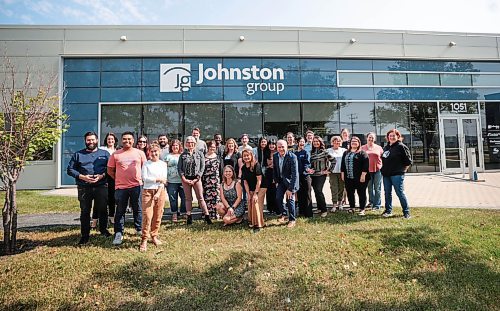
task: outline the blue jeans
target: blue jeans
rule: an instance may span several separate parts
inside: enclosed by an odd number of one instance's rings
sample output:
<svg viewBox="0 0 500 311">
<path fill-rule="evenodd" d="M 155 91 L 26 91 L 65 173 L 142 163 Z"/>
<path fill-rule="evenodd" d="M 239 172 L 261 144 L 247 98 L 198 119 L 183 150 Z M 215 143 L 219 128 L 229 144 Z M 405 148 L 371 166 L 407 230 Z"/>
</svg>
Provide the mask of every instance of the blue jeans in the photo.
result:
<svg viewBox="0 0 500 311">
<path fill-rule="evenodd" d="M 397 175 L 393 176 L 383 176 L 383 180 L 385 195 L 385 213 L 392 213 L 392 188 L 393 186 L 398 197 L 403 210 L 404 215 L 409 215 L 410 212 L 406 196 L 404 192 L 404 179 L 405 175 Z"/>
<path fill-rule="evenodd" d="M 167 185 L 167 190 L 170 206 L 171 212 L 174 213 L 178 213 L 178 199 L 180 196 L 180 212 L 182 213 L 186 213 L 185 197 L 184 190 L 182 184 L 183 183 L 170 183 L 170 181 Z"/>
<path fill-rule="evenodd" d="M 124 229 L 125 217 L 126 209 L 129 202 L 133 212 L 134 226 L 137 232 L 142 230 L 142 211 L 141 207 L 142 201 L 142 186 L 131 187 L 133 188 L 121 189 L 115 189 L 115 196 L 117 207 L 115 213 L 114 233 L 120 232 L 123 233 Z"/>
<path fill-rule="evenodd" d="M 277 184 L 276 193 L 276 203 L 280 210 L 282 216 L 288 216 L 289 221 L 295 221 L 296 219 L 296 212 L 294 195 L 293 194 L 291 199 L 287 199 L 286 204 L 286 210 L 283 203 L 283 199 L 286 194 L 287 188 L 283 184 L 279 183 Z"/>
<path fill-rule="evenodd" d="M 380 171 L 376 171 L 378 172 L 370 172 L 370 179 L 368 182 L 368 187 L 369 201 L 372 206 L 372 208 L 376 208 L 377 209 L 381 207 L 381 193 L 382 179 L 382 175 Z"/>
</svg>

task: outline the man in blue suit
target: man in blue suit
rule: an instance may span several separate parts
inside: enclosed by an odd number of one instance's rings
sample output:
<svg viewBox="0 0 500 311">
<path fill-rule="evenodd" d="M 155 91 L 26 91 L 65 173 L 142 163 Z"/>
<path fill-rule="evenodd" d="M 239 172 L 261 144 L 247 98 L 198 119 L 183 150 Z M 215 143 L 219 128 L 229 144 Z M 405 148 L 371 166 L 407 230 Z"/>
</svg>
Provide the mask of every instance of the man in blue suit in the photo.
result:
<svg viewBox="0 0 500 311">
<path fill-rule="evenodd" d="M 278 140 L 277 147 L 278 152 L 273 155 L 273 177 L 277 187 L 276 194 L 276 203 L 280 208 L 282 216 L 281 216 L 280 221 L 284 222 L 288 213 L 288 228 L 293 228 L 296 223 L 295 194 L 299 188 L 299 178 L 297 157 L 292 153 L 294 152 L 287 151 L 287 142 L 283 140 Z M 286 205 L 287 209 L 285 209 L 283 202 L 283 198 L 286 194 Z"/>
</svg>

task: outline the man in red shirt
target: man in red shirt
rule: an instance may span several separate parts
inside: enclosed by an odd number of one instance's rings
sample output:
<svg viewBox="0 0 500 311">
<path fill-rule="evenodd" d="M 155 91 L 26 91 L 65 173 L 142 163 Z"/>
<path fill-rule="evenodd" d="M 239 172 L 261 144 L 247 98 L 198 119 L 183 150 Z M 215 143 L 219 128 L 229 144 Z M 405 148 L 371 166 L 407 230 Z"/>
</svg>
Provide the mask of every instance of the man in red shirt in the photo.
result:
<svg viewBox="0 0 500 311">
<path fill-rule="evenodd" d="M 123 239 L 123 235 L 125 218 L 125 212 L 129 201 L 133 212 L 134 226 L 138 234 L 141 234 L 142 224 L 141 198 L 142 186 L 141 170 L 143 165 L 147 160 L 144 153 L 140 150 L 133 147 L 134 143 L 134 136 L 132 132 L 124 132 L 121 137 L 122 141 L 122 149 L 115 151 L 108 161 L 108 173 L 115 181 L 115 195 L 117 206 L 115 214 L 115 221 L 114 226 L 115 236 L 113 242 L 114 245 L 120 245 Z"/>
</svg>

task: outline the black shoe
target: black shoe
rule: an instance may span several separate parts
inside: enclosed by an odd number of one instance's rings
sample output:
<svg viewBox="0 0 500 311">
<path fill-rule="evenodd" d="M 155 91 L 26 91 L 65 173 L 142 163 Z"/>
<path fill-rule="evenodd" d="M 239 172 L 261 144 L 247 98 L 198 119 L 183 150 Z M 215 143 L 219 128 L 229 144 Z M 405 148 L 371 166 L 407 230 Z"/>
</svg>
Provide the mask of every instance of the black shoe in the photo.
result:
<svg viewBox="0 0 500 311">
<path fill-rule="evenodd" d="M 186 224 L 188 225 L 192 225 L 193 221 L 192 219 L 192 215 L 187 215 L 187 219 Z"/>
<path fill-rule="evenodd" d="M 103 232 L 102 231 L 101 236 L 107 237 L 111 237 L 113 235 L 107 230 Z"/>
<path fill-rule="evenodd" d="M 260 228 L 256 227 L 254 228 L 253 229 L 253 233 L 257 233 L 260 232 Z"/>
<path fill-rule="evenodd" d="M 89 242 L 89 238 L 88 237 L 84 238 L 86 237 L 82 237 L 78 243 L 78 245 L 84 245 L 88 243 Z"/>
<path fill-rule="evenodd" d="M 210 219 L 210 215 L 205 215 L 205 222 L 210 225 L 212 224 L 212 220 Z"/>
</svg>

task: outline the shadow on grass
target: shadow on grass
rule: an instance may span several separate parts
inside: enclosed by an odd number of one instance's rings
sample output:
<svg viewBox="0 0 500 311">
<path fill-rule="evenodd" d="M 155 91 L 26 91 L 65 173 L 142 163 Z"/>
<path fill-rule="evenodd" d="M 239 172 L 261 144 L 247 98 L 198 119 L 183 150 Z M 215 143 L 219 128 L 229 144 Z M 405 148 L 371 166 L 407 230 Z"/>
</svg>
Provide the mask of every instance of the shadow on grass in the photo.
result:
<svg viewBox="0 0 500 311">
<path fill-rule="evenodd" d="M 359 234 L 371 239 L 379 239 L 385 247 L 381 251 L 385 253 L 389 260 L 397 260 L 393 257 L 398 258 L 399 262 L 403 267 L 402 272 L 396 272 L 395 277 L 404 283 L 409 284 L 415 282 L 427 291 L 424 298 L 417 298 L 408 305 L 390 306 L 396 308 L 420 310 L 426 309 L 477 310 L 498 310 L 500 306 L 498 299 L 500 295 L 500 274 L 485 263 L 485 259 L 471 253 L 470 249 L 455 244 L 439 231 L 428 226 L 419 226 L 417 227 L 377 229 L 371 230 L 354 230 Z"/>
</svg>

